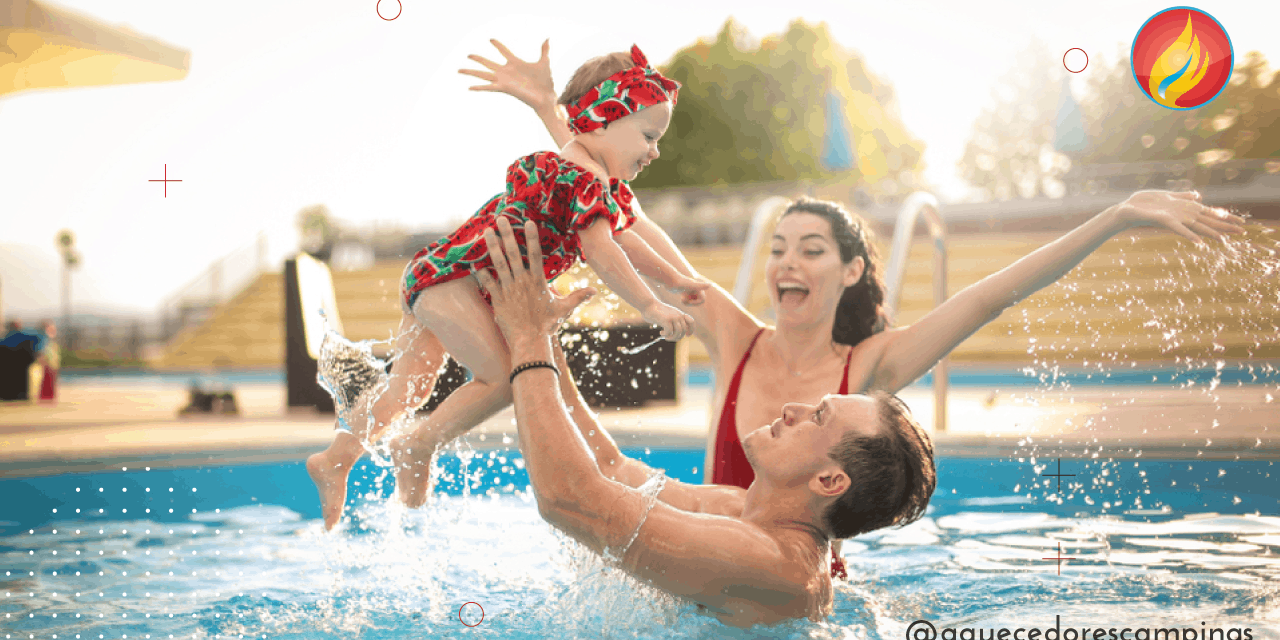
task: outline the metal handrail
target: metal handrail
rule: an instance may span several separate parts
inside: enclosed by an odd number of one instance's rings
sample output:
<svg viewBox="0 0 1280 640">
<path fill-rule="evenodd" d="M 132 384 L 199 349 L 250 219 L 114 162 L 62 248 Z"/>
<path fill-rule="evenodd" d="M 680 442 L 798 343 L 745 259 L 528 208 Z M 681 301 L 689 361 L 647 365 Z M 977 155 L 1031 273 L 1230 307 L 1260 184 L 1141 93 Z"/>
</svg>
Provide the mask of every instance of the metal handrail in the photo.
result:
<svg viewBox="0 0 1280 640">
<path fill-rule="evenodd" d="M 744 252 L 735 281 L 733 295 L 741 305 L 747 306 L 753 282 L 754 265 L 765 229 L 776 215 L 792 201 L 787 198 L 779 196 L 771 196 L 758 205 L 753 215 L 744 247 Z"/>
<path fill-rule="evenodd" d="M 914 192 L 904 201 L 896 218 L 889 262 L 886 271 L 887 286 L 886 303 L 890 317 L 895 315 L 898 305 L 912 238 L 914 234 L 917 220 L 922 212 L 934 247 L 934 294 L 935 306 L 940 306 L 947 298 L 947 247 L 946 228 L 939 212 L 939 204 L 935 196 L 926 192 Z M 948 359 L 945 355 L 935 366 L 933 382 L 935 401 L 935 433 L 946 432 L 946 401 L 949 385 Z"/>
</svg>

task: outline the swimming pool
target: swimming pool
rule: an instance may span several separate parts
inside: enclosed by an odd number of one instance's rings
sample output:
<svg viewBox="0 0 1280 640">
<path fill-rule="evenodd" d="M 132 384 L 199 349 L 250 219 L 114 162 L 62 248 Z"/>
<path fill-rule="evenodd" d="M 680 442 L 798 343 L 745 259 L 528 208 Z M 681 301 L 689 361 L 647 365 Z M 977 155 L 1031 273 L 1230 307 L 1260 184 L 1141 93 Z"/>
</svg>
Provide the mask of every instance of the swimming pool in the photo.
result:
<svg viewBox="0 0 1280 640">
<path fill-rule="evenodd" d="M 845 543 L 851 580 L 837 583 L 835 615 L 825 623 L 795 622 L 772 628 L 733 630 L 635 584 L 551 530 L 537 515 L 518 453 L 510 449 L 473 450 L 465 446 L 440 458 L 441 479 L 430 507 L 409 513 L 383 500 L 392 490 L 382 469 L 365 461 L 352 475 L 351 516 L 337 535 L 322 534 L 317 501 L 301 462 L 246 464 L 0 479 L 4 506 L 0 531 L 0 632 L 6 638 L 758 638 L 903 638 L 928 639 L 926 621 L 944 638 L 947 631 L 1061 627 L 1059 640 L 1084 640 L 1064 633 L 1082 627 L 1214 629 L 1261 638 L 1280 638 L 1280 522 L 1273 460 L 1084 460 L 1006 459 L 940 458 L 938 487 L 925 518 L 906 528 L 878 531 Z M 700 477 L 701 449 L 626 450 L 686 482 Z"/>
</svg>

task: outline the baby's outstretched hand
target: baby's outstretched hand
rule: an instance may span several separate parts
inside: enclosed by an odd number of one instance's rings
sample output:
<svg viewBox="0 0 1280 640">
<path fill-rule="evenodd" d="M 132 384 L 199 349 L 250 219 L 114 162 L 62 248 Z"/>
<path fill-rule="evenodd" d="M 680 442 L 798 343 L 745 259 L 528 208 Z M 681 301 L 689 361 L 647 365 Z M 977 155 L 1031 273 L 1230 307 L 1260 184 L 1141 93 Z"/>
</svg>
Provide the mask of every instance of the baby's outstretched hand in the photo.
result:
<svg viewBox="0 0 1280 640">
<path fill-rule="evenodd" d="M 682 275 L 677 275 L 676 279 L 669 288 L 674 292 L 682 294 L 682 303 L 689 306 L 696 306 L 702 304 L 705 300 L 704 292 L 711 286 L 711 282 L 701 277 L 690 277 Z"/>
<path fill-rule="evenodd" d="M 645 321 L 661 328 L 661 338 L 674 342 L 692 333 L 693 318 L 672 306 L 656 301 L 641 312 Z"/>
<path fill-rule="evenodd" d="M 534 109 L 554 105 L 556 99 L 548 55 L 549 49 L 549 40 L 543 43 L 540 60 L 533 62 L 526 61 L 514 55 L 505 45 L 495 39 L 490 41 L 506 59 L 505 64 L 499 64 L 476 54 L 468 55 L 469 59 L 485 67 L 489 70 L 461 69 L 459 73 L 472 76 L 489 82 L 489 84 L 473 86 L 470 90 L 503 92 L 515 97 Z"/>
</svg>

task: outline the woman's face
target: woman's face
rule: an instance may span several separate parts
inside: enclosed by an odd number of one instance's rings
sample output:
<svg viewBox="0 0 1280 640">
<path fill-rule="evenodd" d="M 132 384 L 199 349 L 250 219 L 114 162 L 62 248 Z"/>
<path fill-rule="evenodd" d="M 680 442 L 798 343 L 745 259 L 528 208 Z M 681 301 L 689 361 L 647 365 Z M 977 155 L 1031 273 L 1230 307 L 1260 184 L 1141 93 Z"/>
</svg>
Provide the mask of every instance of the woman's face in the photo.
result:
<svg viewBox="0 0 1280 640">
<path fill-rule="evenodd" d="M 778 324 L 805 324 L 832 319 L 844 289 L 858 282 L 864 267 L 864 261 L 858 256 L 848 266 L 842 262 L 838 246 L 832 235 L 830 223 L 818 215 L 798 212 L 785 216 L 778 222 L 771 240 L 770 256 L 766 264 L 766 281 L 778 320 Z"/>
</svg>

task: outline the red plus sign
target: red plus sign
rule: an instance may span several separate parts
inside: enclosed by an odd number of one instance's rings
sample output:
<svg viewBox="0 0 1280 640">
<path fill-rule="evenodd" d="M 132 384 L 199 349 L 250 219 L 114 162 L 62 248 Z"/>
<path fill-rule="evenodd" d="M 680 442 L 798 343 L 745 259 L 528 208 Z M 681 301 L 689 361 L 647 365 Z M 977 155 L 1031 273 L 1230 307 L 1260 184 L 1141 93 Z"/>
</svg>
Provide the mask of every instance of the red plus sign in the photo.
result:
<svg viewBox="0 0 1280 640">
<path fill-rule="evenodd" d="M 1077 559 L 1073 557 L 1065 557 L 1061 556 L 1061 543 L 1059 540 L 1058 545 L 1058 553 L 1056 557 L 1042 558 L 1043 559 L 1053 559 L 1057 560 L 1058 567 L 1057 572 L 1060 577 L 1061 574 L 1061 568 L 1062 560 Z"/>
<path fill-rule="evenodd" d="M 167 197 L 167 182 L 178 182 L 183 180 L 175 180 L 167 179 L 167 164 L 164 165 L 164 171 L 165 179 L 161 180 L 157 180 L 153 179 L 147 181 L 159 181 L 165 183 L 164 190 L 164 197 L 168 198 Z"/>
</svg>

